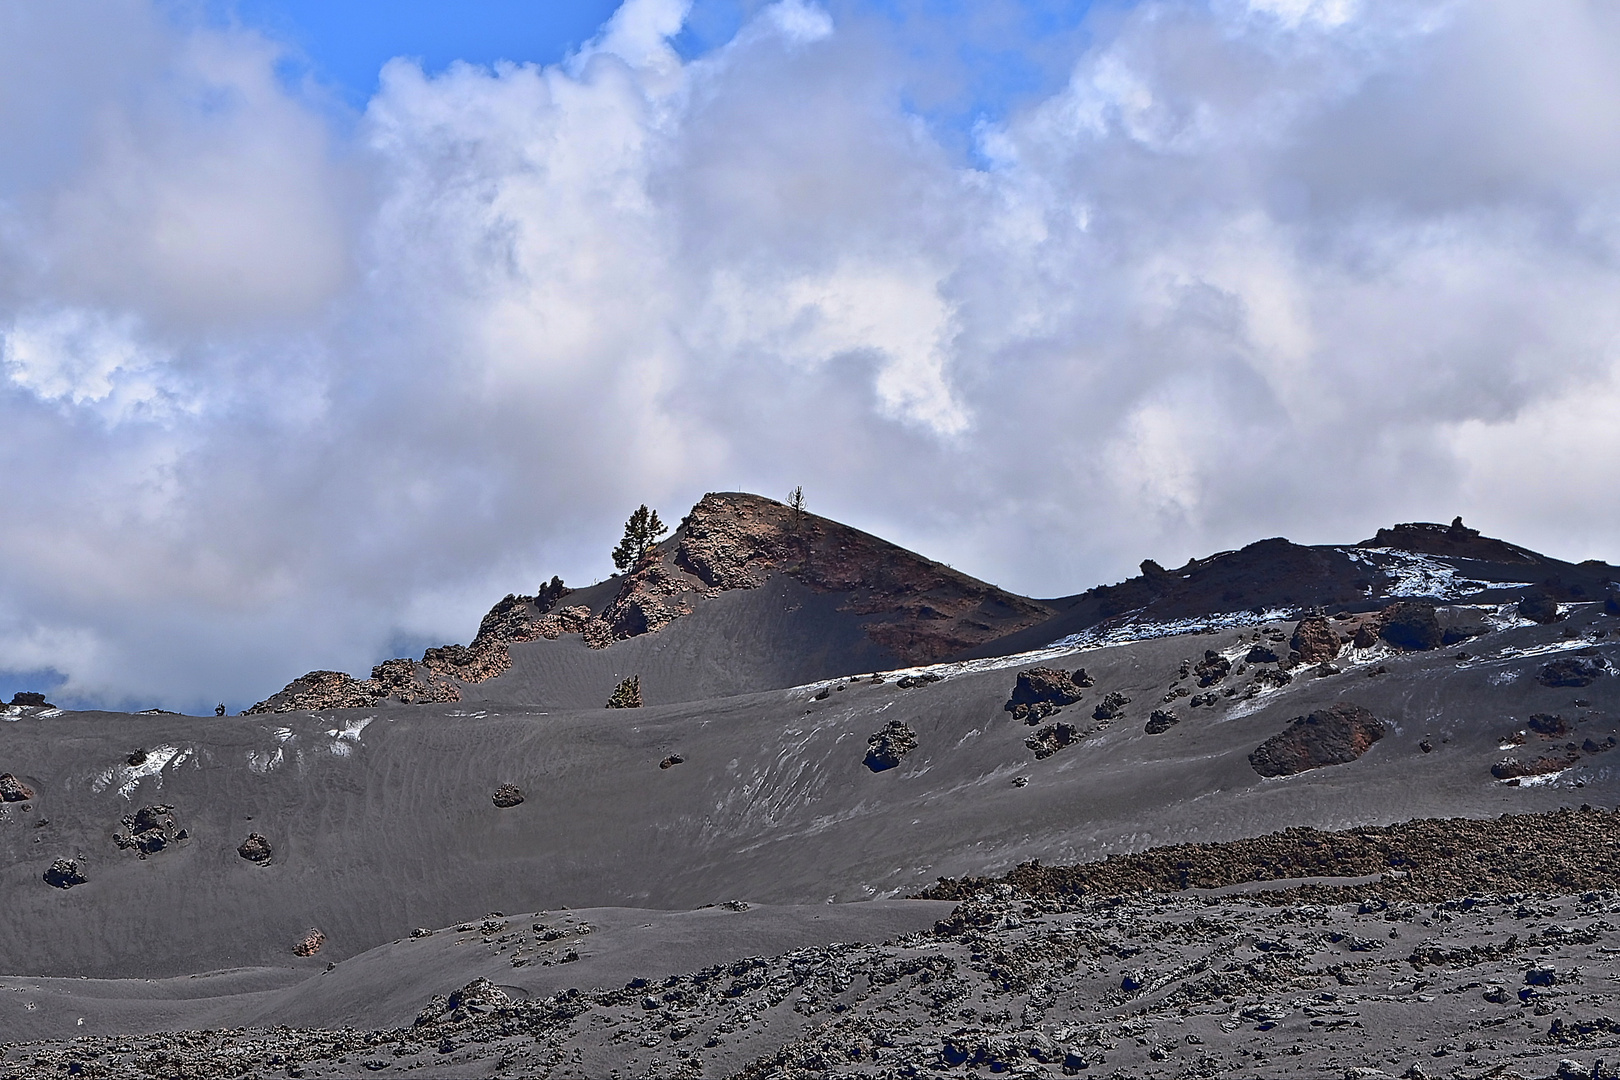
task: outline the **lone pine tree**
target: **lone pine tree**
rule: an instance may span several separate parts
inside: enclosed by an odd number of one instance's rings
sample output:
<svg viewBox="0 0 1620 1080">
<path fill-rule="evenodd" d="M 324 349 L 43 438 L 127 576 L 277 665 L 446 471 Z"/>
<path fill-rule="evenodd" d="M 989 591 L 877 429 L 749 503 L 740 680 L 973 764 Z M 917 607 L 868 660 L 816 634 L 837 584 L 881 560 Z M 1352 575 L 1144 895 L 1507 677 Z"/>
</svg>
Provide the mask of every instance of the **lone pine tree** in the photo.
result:
<svg viewBox="0 0 1620 1080">
<path fill-rule="evenodd" d="M 612 553 L 614 564 L 619 570 L 627 570 L 639 565 L 661 536 L 668 532 L 668 528 L 659 518 L 657 513 L 643 504 L 628 519 L 623 537 Z"/>
</svg>

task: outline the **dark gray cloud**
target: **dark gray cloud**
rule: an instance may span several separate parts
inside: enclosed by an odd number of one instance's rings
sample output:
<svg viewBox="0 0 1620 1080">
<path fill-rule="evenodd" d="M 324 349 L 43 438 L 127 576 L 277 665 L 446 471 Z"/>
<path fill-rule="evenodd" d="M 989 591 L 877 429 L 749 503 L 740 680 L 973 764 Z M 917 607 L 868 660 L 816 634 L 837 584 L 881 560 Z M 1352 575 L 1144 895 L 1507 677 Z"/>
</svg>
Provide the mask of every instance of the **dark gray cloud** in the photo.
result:
<svg viewBox="0 0 1620 1080">
<path fill-rule="evenodd" d="M 685 15 L 675 0 L 631 0 L 581 53 L 557 67 L 453 68 L 434 78 L 396 60 L 363 116 L 334 127 L 329 103 L 276 79 L 277 47 L 250 34 L 176 25 L 143 0 L 69 1 L 0 14 L 0 426 L 0 670 L 59 670 L 77 699 L 192 707 L 253 699 L 312 666 L 365 667 L 400 641 L 466 638 L 492 598 L 557 573 L 577 582 L 605 574 L 618 523 L 642 500 L 676 516 L 706 489 L 806 490 L 814 507 L 1026 592 L 1053 595 L 1124 576 L 1143 555 L 1168 563 L 1267 535 L 1352 541 L 1393 520 L 1452 516 L 1567 557 L 1610 556 L 1620 513 L 1599 496 L 1620 459 L 1620 272 L 1620 17 L 1593 2 L 1162 1 L 1100 11 L 1072 42 L 1067 85 L 1002 120 L 978 125 L 973 153 L 904 108 L 911 69 L 893 34 L 798 0 L 763 7 L 729 46 L 685 62 L 664 44 Z"/>
</svg>

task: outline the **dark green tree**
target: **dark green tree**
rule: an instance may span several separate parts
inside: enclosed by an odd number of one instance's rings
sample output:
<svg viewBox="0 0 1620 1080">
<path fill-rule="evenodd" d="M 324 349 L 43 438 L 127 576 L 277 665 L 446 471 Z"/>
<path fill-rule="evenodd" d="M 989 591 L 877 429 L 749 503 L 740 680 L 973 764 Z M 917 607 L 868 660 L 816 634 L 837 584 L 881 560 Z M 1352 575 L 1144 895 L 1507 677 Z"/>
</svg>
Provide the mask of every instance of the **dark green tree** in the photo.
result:
<svg viewBox="0 0 1620 1080">
<path fill-rule="evenodd" d="M 631 515 L 626 524 L 623 538 L 612 554 L 615 566 L 621 570 L 628 570 L 640 565 L 661 536 L 668 532 L 668 527 L 660 520 L 656 511 L 651 511 L 644 503 Z"/>
</svg>

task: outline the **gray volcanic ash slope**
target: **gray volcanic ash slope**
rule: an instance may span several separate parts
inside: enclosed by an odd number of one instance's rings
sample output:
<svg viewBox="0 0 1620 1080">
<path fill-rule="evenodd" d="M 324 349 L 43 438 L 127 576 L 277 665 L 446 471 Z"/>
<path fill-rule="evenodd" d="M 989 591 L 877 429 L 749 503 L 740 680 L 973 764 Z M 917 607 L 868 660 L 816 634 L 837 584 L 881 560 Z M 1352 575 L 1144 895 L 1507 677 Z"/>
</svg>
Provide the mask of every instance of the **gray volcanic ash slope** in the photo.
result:
<svg viewBox="0 0 1620 1080">
<path fill-rule="evenodd" d="M 1056 602 L 1017 598 L 867 536 L 751 496 L 708 496 L 648 563 L 600 588 L 503 600 L 472 645 L 399 668 L 428 699 L 410 703 L 343 675 L 321 682 L 340 703 L 293 708 L 320 688 L 307 679 L 240 719 L 77 713 L 19 703 L 0 716 L 0 957 L 0 1038 L 70 1040 L 7 1046 L 0 1075 L 325 1075 L 422 1070 L 426 1075 L 963 1076 L 978 1068 L 1041 1075 L 1267 1075 L 1408 1065 L 1421 1052 L 1432 1075 L 1497 1066 L 1547 1076 L 1561 1057 L 1617 1042 L 1601 980 L 1620 935 L 1604 918 L 1620 875 L 1612 815 L 1553 810 L 1620 803 L 1620 607 L 1607 592 L 1614 567 L 1559 563 L 1454 526 L 1399 526 L 1356 548 L 1305 548 L 1276 540 Z M 1397 1007 L 1424 997 L 1444 1054 L 1433 1055 Z M 1207 894 L 1267 881 L 1271 890 L 1314 882 L 1282 904 Z M 1521 999 L 1522 963 L 1582 969 Z M 435 672 L 435 657 L 474 658 L 492 673 L 476 681 Z M 1446 817 L 1473 821 L 1387 835 L 1342 831 Z M 628 676 L 639 676 L 642 708 L 601 707 Z M 1451 900 L 1535 892 L 1573 898 L 1448 906 Z M 247 1026 L 247 1032 L 129 1040 L 131 1033 Z M 1354 1044 L 1305 1037 L 1359 1022 Z M 1104 901 L 1147 890 L 1179 899 Z"/>
</svg>

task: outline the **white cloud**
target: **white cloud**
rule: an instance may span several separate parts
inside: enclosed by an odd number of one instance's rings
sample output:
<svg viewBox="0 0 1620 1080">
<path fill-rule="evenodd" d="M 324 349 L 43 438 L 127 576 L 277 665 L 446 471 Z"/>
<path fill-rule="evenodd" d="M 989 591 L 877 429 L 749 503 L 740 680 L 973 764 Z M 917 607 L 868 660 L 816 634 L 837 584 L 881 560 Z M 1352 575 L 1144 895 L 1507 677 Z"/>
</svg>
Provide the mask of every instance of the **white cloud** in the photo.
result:
<svg viewBox="0 0 1620 1080">
<path fill-rule="evenodd" d="M 558 65 L 454 66 L 436 77 L 394 60 L 363 115 L 334 126 L 323 103 L 277 80 L 277 48 L 255 35 L 174 24 L 143 0 L 66 1 L 0 14 L 0 465 L 0 547 L 0 670 L 57 666 L 81 696 L 177 705 L 244 702 L 315 666 L 362 668 L 400 640 L 467 638 L 490 600 L 550 576 L 595 577 L 627 508 L 648 500 L 672 517 L 706 489 L 805 487 L 816 510 L 842 516 L 1017 589 L 1051 595 L 1268 535 L 1343 542 L 1397 519 L 1465 517 L 1563 555 L 1607 554 L 1620 516 L 1593 494 L 1620 460 L 1608 430 L 1620 373 L 1620 15 L 1580 0 L 1528 6 L 1503 0 L 1154 0 L 1096 16 L 1062 86 L 975 131 L 976 166 L 905 105 L 914 56 L 854 10 L 779 0 L 708 56 L 685 60 L 669 45 L 689 11 L 679 0 L 630 0 L 580 52 Z"/>
</svg>

